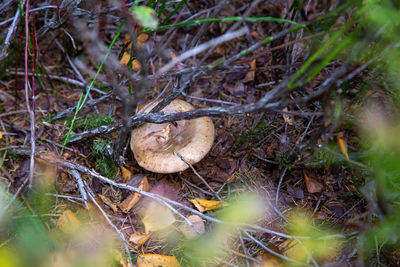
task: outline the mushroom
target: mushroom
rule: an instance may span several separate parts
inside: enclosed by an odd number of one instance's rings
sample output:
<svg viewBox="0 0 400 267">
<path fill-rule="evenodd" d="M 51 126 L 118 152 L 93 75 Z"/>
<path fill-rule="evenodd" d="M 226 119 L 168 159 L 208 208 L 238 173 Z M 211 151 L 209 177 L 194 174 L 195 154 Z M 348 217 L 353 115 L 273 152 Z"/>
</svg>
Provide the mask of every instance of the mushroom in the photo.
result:
<svg viewBox="0 0 400 267">
<path fill-rule="evenodd" d="M 210 150 L 214 142 L 215 130 L 212 120 L 208 117 L 202 117 L 196 119 L 179 121 L 159 124 L 147 123 L 137 128 L 132 130 L 130 146 L 136 160 L 140 166 L 147 170 L 158 173 L 171 173 L 183 171 L 189 167 L 178 155 L 179 154 L 184 159 L 191 164 L 195 164 L 205 157 Z M 195 109 L 192 105 L 184 101 L 178 99 L 173 101 L 161 111 L 167 114 L 189 111 Z M 147 108 L 146 113 L 158 103 L 154 103 L 151 107 Z"/>
</svg>

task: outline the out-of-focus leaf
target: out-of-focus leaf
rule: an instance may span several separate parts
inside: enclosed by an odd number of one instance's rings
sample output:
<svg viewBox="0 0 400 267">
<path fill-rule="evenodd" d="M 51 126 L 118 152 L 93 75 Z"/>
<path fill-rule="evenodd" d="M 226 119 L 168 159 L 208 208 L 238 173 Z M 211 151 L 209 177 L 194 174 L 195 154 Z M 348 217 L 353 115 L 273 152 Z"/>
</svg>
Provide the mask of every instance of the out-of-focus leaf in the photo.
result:
<svg viewBox="0 0 400 267">
<path fill-rule="evenodd" d="M 283 266 L 282 261 L 277 257 L 269 253 L 264 253 L 261 258 L 262 260 L 261 264 L 258 264 L 254 266 L 256 267 L 279 267 Z"/>
<path fill-rule="evenodd" d="M 171 210 L 166 206 L 155 201 L 152 201 L 147 204 L 145 208 L 145 213 L 142 222 L 144 224 L 146 233 L 153 232 L 164 229 L 168 227 L 173 224 L 176 220 Z"/>
<path fill-rule="evenodd" d="M 149 36 L 150 35 L 146 33 L 142 33 L 138 35 L 137 40 L 137 46 L 140 47 L 148 40 Z"/>
<path fill-rule="evenodd" d="M 316 179 L 312 178 L 311 174 L 305 170 L 303 170 L 304 177 L 308 193 L 321 193 L 323 189 L 323 185 L 319 182 Z"/>
<path fill-rule="evenodd" d="M 65 233 L 70 233 L 79 228 L 81 224 L 80 220 L 78 219 L 72 211 L 68 209 L 69 210 L 64 211 L 62 215 L 60 217 L 57 222 L 57 227 L 62 231 Z"/>
<path fill-rule="evenodd" d="M 169 267 L 179 267 L 181 266 L 177 259 L 173 256 L 162 255 L 154 254 L 143 254 L 138 256 L 137 265 L 139 267 L 152 267 L 156 266 Z"/>
<path fill-rule="evenodd" d="M 130 54 L 126 52 L 125 51 L 120 61 L 120 64 L 123 65 L 127 65 L 130 59 Z"/>
<path fill-rule="evenodd" d="M 137 71 L 141 70 L 142 66 L 141 68 L 141 63 L 136 59 L 135 58 L 132 62 L 132 70 Z"/>
<path fill-rule="evenodd" d="M 3 137 L 3 133 L 4 132 L 0 131 L 0 139 L 4 138 Z"/>
<path fill-rule="evenodd" d="M 190 215 L 187 219 L 192 223 L 195 228 L 196 228 L 197 232 L 189 225 L 185 222 L 183 222 L 181 226 L 178 228 L 183 235 L 188 239 L 193 239 L 197 237 L 198 237 L 205 232 L 205 225 L 203 220 L 200 216 L 196 215 Z"/>
<path fill-rule="evenodd" d="M 123 65 L 128 65 L 130 58 L 130 54 L 126 52 L 125 51 L 120 61 L 120 64 Z M 132 70 L 137 71 L 139 71 L 141 69 L 141 65 L 139 61 L 136 59 L 135 58 L 132 62 Z"/>
<path fill-rule="evenodd" d="M 344 140 L 344 136 L 343 132 L 341 132 L 337 134 L 337 141 L 340 149 L 342 153 L 347 160 L 349 160 L 349 158 L 347 148 L 347 143 L 345 139 Z"/>
<path fill-rule="evenodd" d="M 137 203 L 140 200 L 141 196 L 139 193 L 135 193 L 130 195 L 127 198 L 119 204 L 120 209 L 125 213 L 129 212 Z M 145 176 L 141 181 L 138 187 L 138 189 L 142 190 L 143 191 L 148 191 L 150 188 L 147 177 Z"/>
<path fill-rule="evenodd" d="M 141 26 L 148 28 L 153 29 L 157 28 L 158 24 L 158 20 L 156 14 L 156 13 L 152 8 L 145 6 L 140 6 L 133 8 L 131 11 L 134 18 L 139 22 Z"/>
<path fill-rule="evenodd" d="M 218 201 L 208 200 L 196 198 L 194 199 L 189 199 L 189 201 L 193 203 L 194 206 L 201 212 L 203 212 L 216 209 L 222 207 L 226 206 L 229 204 L 223 201 Z"/>
<path fill-rule="evenodd" d="M 322 237 L 333 234 L 330 232 L 320 229 L 314 225 L 311 218 L 308 214 L 296 213 L 291 216 L 289 220 L 292 224 L 288 226 L 289 233 L 296 236 L 308 236 L 311 238 L 306 240 L 301 240 L 301 245 L 296 241 L 288 242 L 285 251 L 285 255 L 295 260 L 302 262 L 306 262 L 308 258 L 307 254 L 305 253 L 305 249 L 310 252 L 316 261 L 333 260 L 337 256 L 343 243 L 339 239 L 333 238 L 326 239 Z"/>
<path fill-rule="evenodd" d="M 98 195 L 103 202 L 105 204 L 111 208 L 114 212 L 117 212 L 118 210 L 117 206 L 107 197 L 103 195 L 99 194 Z"/>
<path fill-rule="evenodd" d="M 136 245 L 137 248 L 140 247 L 150 238 L 151 234 L 152 233 L 145 234 L 147 233 L 135 232 L 130 236 L 129 241 Z"/>
</svg>

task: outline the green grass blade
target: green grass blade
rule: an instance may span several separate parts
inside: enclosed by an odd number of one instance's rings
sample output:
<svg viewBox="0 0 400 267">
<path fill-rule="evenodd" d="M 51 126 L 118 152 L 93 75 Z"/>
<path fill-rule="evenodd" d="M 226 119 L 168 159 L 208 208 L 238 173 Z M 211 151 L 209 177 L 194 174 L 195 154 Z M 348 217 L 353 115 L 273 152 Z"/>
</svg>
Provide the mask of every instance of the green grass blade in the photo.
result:
<svg viewBox="0 0 400 267">
<path fill-rule="evenodd" d="M 164 24 L 167 21 L 183 6 L 186 2 L 186 0 L 182 0 L 184 1 L 181 1 L 169 15 L 164 19 L 160 21 L 160 25 Z"/>
<path fill-rule="evenodd" d="M 296 25 L 303 25 L 301 24 L 291 20 L 272 17 L 249 17 L 245 18 L 241 17 L 227 17 L 222 19 L 214 18 L 209 18 L 194 20 L 183 22 L 181 23 L 171 24 L 159 27 L 156 29 L 152 30 L 148 30 L 144 31 L 150 33 L 152 32 L 161 31 L 171 28 L 176 27 L 180 27 L 197 24 L 211 22 L 229 22 L 236 21 L 257 22 L 263 21 L 266 22 L 273 22 L 288 23 Z"/>
<path fill-rule="evenodd" d="M 72 120 L 68 131 L 65 137 L 63 142 L 63 146 L 65 146 L 68 141 L 78 114 L 79 112 L 83 107 L 96 80 L 102 69 L 104 64 L 108 57 L 111 51 L 111 50 L 119 36 L 121 32 L 124 22 L 122 22 L 119 27 L 115 36 L 108 48 L 106 54 L 97 71 L 86 92 L 84 98 L 82 93 L 81 96 L 76 106 L 76 108 L 74 116 Z"/>
</svg>

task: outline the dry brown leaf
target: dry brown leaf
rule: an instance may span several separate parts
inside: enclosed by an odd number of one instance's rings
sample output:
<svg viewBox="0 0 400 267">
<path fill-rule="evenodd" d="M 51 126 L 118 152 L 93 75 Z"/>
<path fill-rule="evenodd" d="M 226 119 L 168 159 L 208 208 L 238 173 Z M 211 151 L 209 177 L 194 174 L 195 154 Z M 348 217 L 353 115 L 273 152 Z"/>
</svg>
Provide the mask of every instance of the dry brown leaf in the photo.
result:
<svg viewBox="0 0 400 267">
<path fill-rule="evenodd" d="M 181 226 L 178 228 L 187 239 L 193 239 L 198 237 L 205 232 L 205 225 L 203 220 L 200 216 L 196 215 L 190 215 L 187 219 L 192 223 L 195 228 L 196 228 L 197 232 L 189 225 L 185 222 L 183 222 Z"/>
<path fill-rule="evenodd" d="M 114 212 L 117 212 L 118 210 L 117 206 L 107 197 L 103 195 L 99 194 L 98 193 L 99 198 L 103 201 L 103 203 L 110 207 Z"/>
<path fill-rule="evenodd" d="M 65 233 L 70 233 L 74 231 L 80 227 L 81 223 L 80 221 L 71 210 L 67 209 L 69 210 L 64 211 L 62 215 L 59 218 L 57 222 L 57 227 L 62 231 Z"/>
<path fill-rule="evenodd" d="M 345 139 L 344 138 L 344 134 L 345 133 L 341 132 L 337 134 L 337 141 L 340 149 L 342 153 L 347 160 L 349 160 L 349 158 L 347 148 L 347 143 Z"/>
<path fill-rule="evenodd" d="M 244 79 L 243 80 L 244 83 L 251 82 L 249 81 L 254 81 L 255 77 L 256 61 L 256 59 L 253 59 L 250 66 L 251 70 L 252 71 L 247 72 L 247 73 Z"/>
<path fill-rule="evenodd" d="M 173 256 L 162 255 L 154 254 L 143 254 L 138 256 L 137 265 L 139 267 L 152 267 L 156 266 L 169 267 L 179 267 L 181 266 L 177 259 Z"/>
<path fill-rule="evenodd" d="M 123 178 L 124 183 L 125 183 L 129 180 L 131 179 L 132 175 L 131 171 L 128 169 L 122 166 L 121 167 L 121 171 Z"/>
<path fill-rule="evenodd" d="M 189 201 L 193 203 L 194 206 L 201 212 L 203 212 L 216 209 L 228 205 L 228 203 L 223 201 L 218 201 L 208 200 L 196 198 L 194 199 L 189 199 Z"/>
<path fill-rule="evenodd" d="M 119 204 L 120 209 L 125 213 L 127 213 L 137 204 L 141 197 L 141 195 L 140 194 L 135 192 L 127 197 L 126 199 Z M 142 190 L 143 191 L 148 191 L 150 188 L 147 177 L 145 176 L 141 181 L 138 187 L 138 189 Z"/>
<path fill-rule="evenodd" d="M 307 191 L 310 193 L 321 193 L 323 190 L 323 184 L 322 184 L 312 177 L 310 173 L 305 170 L 303 170 L 304 177 L 306 185 Z"/>
<path fill-rule="evenodd" d="M 137 248 L 141 247 L 150 237 L 151 235 L 151 233 L 145 234 L 147 233 L 135 232 L 130 236 L 129 241 L 136 245 L 136 249 Z"/>
<path fill-rule="evenodd" d="M 145 213 L 142 222 L 144 225 L 146 233 L 153 232 L 164 229 L 168 227 L 173 224 L 176 220 L 172 212 L 169 208 L 162 204 L 155 201 L 152 201 L 147 204 L 145 208 Z"/>
<path fill-rule="evenodd" d="M 294 121 L 294 117 L 295 116 L 284 113 L 282 113 L 283 118 L 286 123 L 290 125 L 293 125 Z M 283 107 L 283 111 L 288 112 L 288 108 L 286 106 L 284 109 Z"/>
</svg>

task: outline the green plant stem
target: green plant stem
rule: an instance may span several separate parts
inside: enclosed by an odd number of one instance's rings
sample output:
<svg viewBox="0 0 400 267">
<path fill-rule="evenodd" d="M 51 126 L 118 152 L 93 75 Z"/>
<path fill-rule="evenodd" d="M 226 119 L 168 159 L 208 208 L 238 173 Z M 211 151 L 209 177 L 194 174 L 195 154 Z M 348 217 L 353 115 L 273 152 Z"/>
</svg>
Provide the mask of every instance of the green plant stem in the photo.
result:
<svg viewBox="0 0 400 267">
<path fill-rule="evenodd" d="M 303 25 L 301 24 L 291 20 L 272 17 L 244 17 L 246 18 L 240 17 L 227 17 L 222 19 L 214 18 L 209 18 L 194 20 L 184 22 L 180 23 L 166 25 L 153 30 L 145 30 L 144 32 L 150 33 L 164 30 L 175 27 L 180 27 L 197 24 L 209 22 L 225 22 L 240 21 L 253 22 L 266 21 L 273 22 L 288 23 L 296 25 Z M 163 21 L 159 24 L 161 24 L 165 21 Z"/>
<path fill-rule="evenodd" d="M 111 50 L 119 36 L 121 32 L 124 22 L 122 22 L 119 27 L 115 36 L 108 48 L 106 54 L 97 71 L 86 92 L 85 96 L 84 97 L 82 92 L 81 95 L 76 107 L 76 109 L 68 131 L 64 139 L 63 143 L 63 147 L 65 146 L 69 139 L 75 123 L 78 114 L 83 107 L 94 84 L 103 67 L 103 66 L 109 55 L 111 51 Z"/>
</svg>

